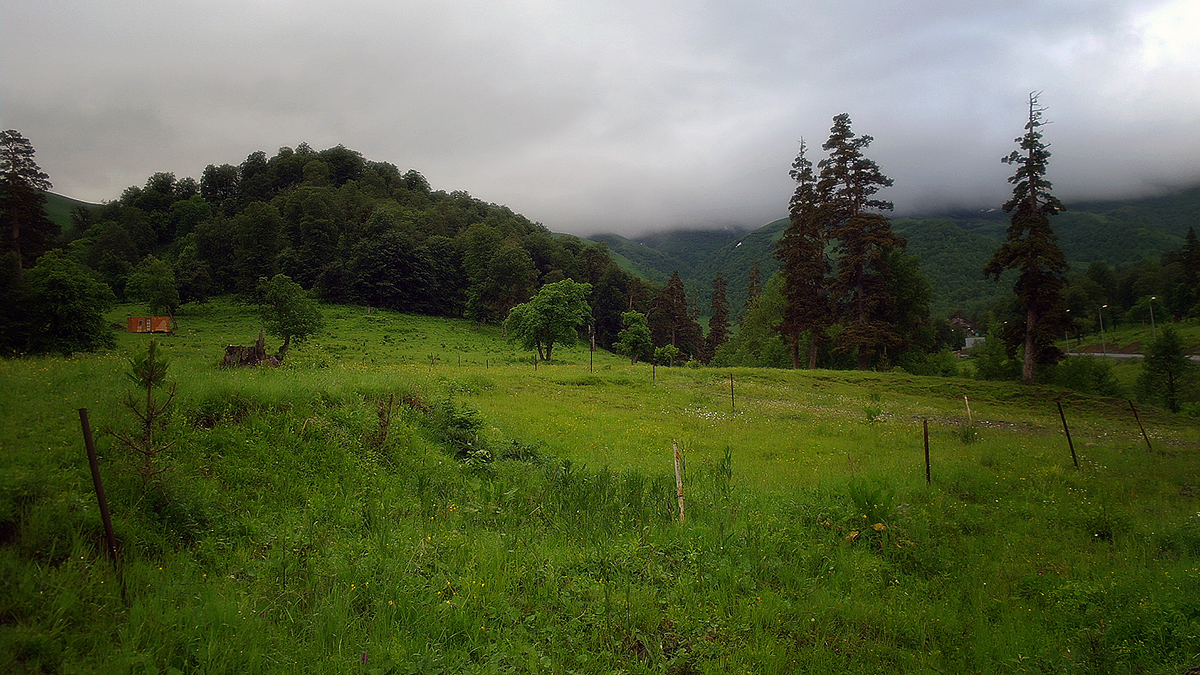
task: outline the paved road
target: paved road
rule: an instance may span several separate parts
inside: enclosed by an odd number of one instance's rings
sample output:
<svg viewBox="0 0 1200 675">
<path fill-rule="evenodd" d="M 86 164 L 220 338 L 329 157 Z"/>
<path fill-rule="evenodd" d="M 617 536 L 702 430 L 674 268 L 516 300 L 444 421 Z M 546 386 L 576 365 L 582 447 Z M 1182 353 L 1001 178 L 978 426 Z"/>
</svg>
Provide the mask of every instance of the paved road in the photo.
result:
<svg viewBox="0 0 1200 675">
<path fill-rule="evenodd" d="M 1106 353 L 1100 352 L 1067 352 L 1067 356 L 1095 356 L 1119 359 L 1144 358 L 1145 355 L 1140 353 L 1130 353 L 1110 352 Z M 1200 362 L 1200 354 L 1192 354 L 1187 357 L 1194 361 Z"/>
</svg>

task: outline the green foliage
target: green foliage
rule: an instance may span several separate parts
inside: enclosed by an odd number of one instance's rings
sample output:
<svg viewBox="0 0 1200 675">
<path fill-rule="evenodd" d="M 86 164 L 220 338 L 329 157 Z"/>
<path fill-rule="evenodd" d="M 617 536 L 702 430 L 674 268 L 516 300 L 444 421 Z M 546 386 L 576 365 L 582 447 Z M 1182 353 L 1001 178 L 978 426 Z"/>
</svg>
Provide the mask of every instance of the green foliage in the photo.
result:
<svg viewBox="0 0 1200 675">
<path fill-rule="evenodd" d="M 654 360 L 656 364 L 663 365 L 674 366 L 674 362 L 680 355 L 680 350 L 673 345 L 665 345 L 654 349 Z"/>
<path fill-rule="evenodd" d="M 1162 326 L 1158 337 L 1142 362 L 1142 373 L 1138 379 L 1138 389 L 1141 400 L 1161 405 L 1173 412 L 1180 412 L 1184 404 L 1200 400 L 1200 368 L 1188 359 L 1178 334 L 1172 326 Z"/>
<path fill-rule="evenodd" d="M 1049 372 L 1047 381 L 1056 385 L 1087 394 L 1120 398 L 1125 396 L 1124 390 L 1114 373 L 1112 363 L 1101 358 L 1089 357 L 1072 357 L 1054 366 Z"/>
<path fill-rule="evenodd" d="M 62 255 L 59 251 L 51 251 L 40 258 L 36 266 L 27 273 L 31 318 L 30 344 L 32 351 L 68 354 L 110 348 L 115 344 L 112 333 L 103 314 L 115 305 L 115 297 L 108 286 L 94 279 L 87 269 Z"/>
<path fill-rule="evenodd" d="M 180 297 L 173 270 L 164 262 L 153 256 L 146 256 L 129 278 L 126 285 L 126 296 L 145 302 L 148 310 L 154 315 L 165 315 L 173 317 L 180 303 Z"/>
<path fill-rule="evenodd" d="M 539 359 L 549 362 L 555 344 L 568 345 L 574 344 L 577 339 L 579 328 L 591 319 L 591 310 L 586 301 L 592 285 L 567 279 L 543 286 L 532 299 L 513 308 L 505 322 L 505 329 L 527 349 L 536 349 Z"/>
<path fill-rule="evenodd" d="M 679 349 L 680 353 L 690 357 L 700 357 L 703 345 L 703 334 L 691 310 L 681 278 L 676 271 L 654 299 L 647 318 L 652 340 L 656 347 L 670 345 Z"/>
<path fill-rule="evenodd" d="M 630 357 L 632 365 L 636 363 L 639 359 L 643 360 L 652 356 L 654 348 L 646 316 L 640 312 L 630 311 L 622 314 L 623 329 L 618 333 L 618 340 L 613 346 L 616 352 Z"/>
<path fill-rule="evenodd" d="M 260 279 L 258 289 L 262 299 L 259 309 L 261 318 L 268 333 L 286 340 L 302 341 L 320 330 L 324 325 L 324 319 L 319 306 L 302 288 L 285 275 L 279 274 L 268 280 L 264 278 Z"/>
<path fill-rule="evenodd" d="M 1021 376 L 1021 363 L 1008 355 L 1004 342 L 1000 339 L 1001 331 L 1001 325 L 994 322 L 989 326 L 986 339 L 982 345 L 972 349 L 972 362 L 975 372 L 975 377 L 982 380 L 1007 381 L 1018 380 Z"/>
<path fill-rule="evenodd" d="M 781 323 L 784 303 L 779 274 L 770 278 L 763 293 L 747 314 L 739 329 L 728 342 L 716 351 L 712 364 L 718 366 L 740 366 L 786 368 L 791 366 L 792 362 L 788 348 L 774 327 Z"/>
<path fill-rule="evenodd" d="M 131 432 L 107 429 L 126 450 L 131 452 L 133 463 L 145 486 L 153 482 L 162 485 L 161 476 L 170 468 L 160 456 L 174 445 L 174 441 L 164 443 L 157 435 L 165 429 L 169 419 L 169 414 L 176 395 L 176 386 L 173 382 L 165 393 L 165 398 L 156 397 L 155 390 L 164 388 L 170 360 L 159 354 L 156 340 L 151 340 L 146 351 L 131 358 L 126 376 L 136 387 L 137 393 L 128 393 L 123 403 L 135 419 L 135 430 Z"/>
</svg>

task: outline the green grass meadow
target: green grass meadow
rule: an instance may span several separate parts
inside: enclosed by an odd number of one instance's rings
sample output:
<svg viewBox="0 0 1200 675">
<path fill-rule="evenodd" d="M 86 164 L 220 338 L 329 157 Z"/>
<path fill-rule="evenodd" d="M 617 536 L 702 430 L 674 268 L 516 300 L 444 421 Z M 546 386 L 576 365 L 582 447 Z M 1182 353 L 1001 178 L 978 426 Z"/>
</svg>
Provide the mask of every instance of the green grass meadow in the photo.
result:
<svg viewBox="0 0 1200 675">
<path fill-rule="evenodd" d="M 1200 421 L 1137 407 L 1152 446 L 1148 449 L 1127 401 L 1089 397 L 1058 389 L 890 373 L 653 367 L 580 346 L 555 350 L 555 363 L 537 365 L 493 326 L 327 305 L 325 331 L 291 350 L 280 369 L 223 370 L 216 367 L 227 344 L 251 344 L 259 332 L 253 311 L 224 300 L 181 311 L 176 335 L 157 337 L 178 392 L 160 440 L 175 444 L 161 455 L 168 471 L 146 483 L 108 429 L 130 431 L 128 358 L 145 349 L 149 336 L 122 333 L 110 354 L 0 360 L 0 673 L 1183 673 L 1200 661 Z M 120 550 L 118 566 L 109 562 L 80 429 L 78 408 L 88 408 Z M 672 443 L 684 456 L 685 523 L 677 509 Z M 1074 467 L 1056 405 L 1061 401 L 1080 467 Z M 932 482 L 927 485 L 922 424 L 928 423 Z M 139 309 L 127 305 L 109 317 L 118 324 Z"/>
</svg>

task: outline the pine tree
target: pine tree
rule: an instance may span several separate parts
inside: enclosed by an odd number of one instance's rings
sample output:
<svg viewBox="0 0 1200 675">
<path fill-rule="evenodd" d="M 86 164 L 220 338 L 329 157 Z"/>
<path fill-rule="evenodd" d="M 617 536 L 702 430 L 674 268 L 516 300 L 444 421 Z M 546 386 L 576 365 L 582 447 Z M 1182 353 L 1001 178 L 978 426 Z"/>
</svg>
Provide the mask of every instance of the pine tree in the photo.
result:
<svg viewBox="0 0 1200 675">
<path fill-rule="evenodd" d="M 729 326 L 730 308 L 726 293 L 727 287 L 727 282 L 719 272 L 713 280 L 712 315 L 709 320 L 709 331 L 706 337 L 703 357 L 704 363 L 709 363 L 718 348 L 729 340 Z"/>
<path fill-rule="evenodd" d="M 818 216 L 829 229 L 829 237 L 837 241 L 838 269 L 831 291 L 838 308 L 838 315 L 845 327 L 838 335 L 835 351 L 857 351 L 858 369 L 867 370 L 871 355 L 880 350 L 901 345 L 900 338 L 885 316 L 891 301 L 887 280 L 887 252 L 906 246 L 905 240 L 892 232 L 889 219 L 874 211 L 893 209 L 892 203 L 873 198 L 879 190 L 892 185 L 894 181 L 882 174 L 876 163 L 862 155 L 873 139 L 870 135 L 857 136 L 852 132 L 850 116 L 844 113 L 834 118 L 829 139 L 822 147 L 831 154 L 819 163 L 820 174 L 815 188 L 822 201 L 817 208 Z"/>
<path fill-rule="evenodd" d="M 747 291 L 747 298 L 744 303 L 744 307 L 751 310 L 756 304 L 764 289 L 760 265 L 760 260 L 756 259 L 752 261 L 752 266 L 749 275 Z"/>
<path fill-rule="evenodd" d="M 656 297 L 648 317 L 649 325 L 653 341 L 656 346 L 672 345 L 680 349 L 682 353 L 691 357 L 698 356 L 702 337 L 702 331 L 690 312 L 683 283 L 677 272 L 674 272 L 663 289 Z"/>
<path fill-rule="evenodd" d="M 1003 205 L 1003 211 L 1011 214 L 1006 241 L 999 246 L 984 270 L 985 275 L 996 281 L 1007 269 L 1021 270 L 1013 289 L 1025 315 L 1024 325 L 1012 324 L 1004 336 L 1009 355 L 1014 355 L 1019 345 L 1025 346 L 1021 382 L 1034 382 L 1035 366 L 1054 363 L 1062 358 L 1062 353 L 1054 344 L 1065 323 L 1065 305 L 1062 295 L 1068 265 L 1050 223 L 1050 217 L 1066 208 L 1050 191 L 1052 183 L 1045 178 L 1050 153 L 1040 131 L 1045 108 L 1038 104 L 1038 93 L 1031 93 L 1025 134 L 1015 140 L 1020 149 L 1001 159 L 1004 163 L 1017 165 L 1016 173 L 1007 180 L 1015 186 L 1012 198 Z"/>
<path fill-rule="evenodd" d="M 799 346 L 805 331 L 809 336 L 808 368 L 815 369 L 818 350 L 833 319 L 829 297 L 828 276 L 831 268 L 824 252 L 828 241 L 828 230 L 820 212 L 823 201 L 817 193 L 817 183 L 812 164 L 806 157 L 806 145 L 802 140 L 799 152 L 792 166 L 791 176 L 798 185 L 790 201 L 789 210 L 790 225 L 776 244 L 774 255 L 781 261 L 782 292 L 784 297 L 783 320 L 776 328 L 790 348 L 793 368 L 800 368 Z"/>
<path fill-rule="evenodd" d="M 60 226 L 48 218 L 45 212 L 46 196 L 42 193 L 52 186 L 48 177 L 33 160 L 34 150 L 31 143 L 15 130 L 0 131 L 0 218 L 4 247 L 17 253 L 22 269 L 31 268 L 39 256 L 54 247 L 61 232 Z"/>
</svg>

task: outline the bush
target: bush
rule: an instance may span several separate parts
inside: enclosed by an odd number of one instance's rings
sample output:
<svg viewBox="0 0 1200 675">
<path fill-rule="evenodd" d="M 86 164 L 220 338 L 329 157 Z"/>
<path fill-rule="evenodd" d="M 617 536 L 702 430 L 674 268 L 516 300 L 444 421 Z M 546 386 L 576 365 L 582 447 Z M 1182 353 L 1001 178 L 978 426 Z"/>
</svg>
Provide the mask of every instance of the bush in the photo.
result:
<svg viewBox="0 0 1200 675">
<path fill-rule="evenodd" d="M 1046 379 L 1049 383 L 1083 393 L 1121 398 L 1125 395 L 1123 389 L 1113 373 L 1112 362 L 1094 357 L 1072 357 L 1048 370 Z"/>
</svg>

